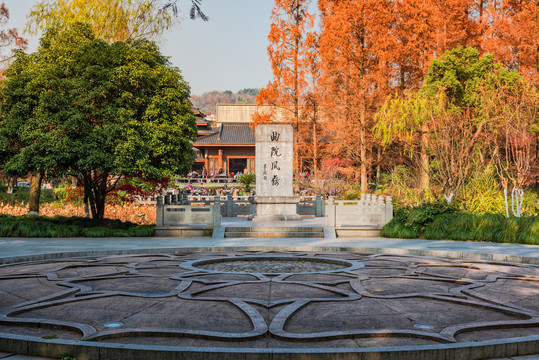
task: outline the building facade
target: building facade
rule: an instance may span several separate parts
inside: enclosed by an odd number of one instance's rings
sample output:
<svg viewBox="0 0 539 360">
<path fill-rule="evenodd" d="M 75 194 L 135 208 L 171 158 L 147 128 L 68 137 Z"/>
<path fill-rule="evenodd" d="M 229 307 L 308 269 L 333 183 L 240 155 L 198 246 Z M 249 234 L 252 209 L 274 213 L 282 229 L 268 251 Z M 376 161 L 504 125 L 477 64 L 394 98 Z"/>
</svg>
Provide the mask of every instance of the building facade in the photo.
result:
<svg viewBox="0 0 539 360">
<path fill-rule="evenodd" d="M 196 155 L 193 170 L 200 174 L 205 167 L 208 176 L 232 176 L 241 173 L 255 173 L 255 145 L 254 130 L 251 125 L 251 116 L 257 109 L 257 105 L 217 105 L 217 119 L 213 124 L 206 120 L 204 122 L 197 119 L 197 126 L 199 130 L 198 136 L 193 145 L 195 149 Z"/>
</svg>

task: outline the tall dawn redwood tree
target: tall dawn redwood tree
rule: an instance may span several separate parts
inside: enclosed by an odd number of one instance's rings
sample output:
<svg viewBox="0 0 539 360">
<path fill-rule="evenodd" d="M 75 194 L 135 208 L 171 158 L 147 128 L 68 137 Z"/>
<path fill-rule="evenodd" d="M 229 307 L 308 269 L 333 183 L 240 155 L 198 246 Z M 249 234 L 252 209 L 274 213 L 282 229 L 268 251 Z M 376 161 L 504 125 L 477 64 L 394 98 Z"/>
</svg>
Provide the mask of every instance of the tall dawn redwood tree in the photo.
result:
<svg viewBox="0 0 539 360">
<path fill-rule="evenodd" d="M 172 67 L 154 43 L 144 40 L 109 43 L 96 38 L 88 25 L 78 23 L 70 26 L 49 29 L 45 34 L 36 53 L 28 55 L 21 53 L 6 72 L 6 80 L 0 94 L 0 157 L 3 161 L 2 167 L 16 173 L 43 173 L 66 174 L 74 176 L 83 184 L 90 203 L 92 218 L 103 220 L 106 194 L 113 190 L 118 180 L 124 175 L 141 175 L 148 178 L 156 178 L 186 171 L 193 159 L 191 142 L 197 133 L 189 99 L 190 89 L 177 68 Z"/>
<path fill-rule="evenodd" d="M 255 124 L 273 121 L 279 116 L 278 120 L 292 124 L 294 128 L 294 141 L 297 150 L 301 114 L 300 109 L 301 105 L 305 103 L 305 97 L 308 91 L 308 86 L 306 74 L 311 66 L 312 58 L 309 54 L 313 51 L 314 34 L 312 30 L 315 15 L 308 12 L 308 6 L 311 0 L 276 0 L 271 17 L 272 23 L 270 28 L 268 51 L 274 79 L 269 82 L 265 88 L 261 89 L 256 99 L 259 106 L 268 105 L 273 106 L 270 112 L 258 111 L 253 118 Z M 295 167 L 299 165 L 296 151 Z"/>
<path fill-rule="evenodd" d="M 374 1 L 372 0 L 344 1 L 319 0 L 318 4 L 322 15 L 322 31 L 319 41 L 319 48 L 321 60 L 321 92 L 323 99 L 322 107 L 328 124 L 324 127 L 325 137 L 333 139 L 326 149 L 333 157 L 342 159 L 351 164 L 349 171 L 351 177 L 359 178 L 362 191 L 367 191 L 367 174 L 373 162 L 373 139 L 371 135 L 372 117 L 382 94 L 387 93 L 389 60 L 386 56 L 390 45 L 387 30 L 383 25 L 389 20 L 391 1 L 387 0 Z"/>
<path fill-rule="evenodd" d="M 485 18 L 484 23 L 489 25 L 485 30 L 482 39 L 482 46 L 485 52 L 496 54 L 497 59 L 509 68 L 518 70 L 526 79 L 536 86 L 539 86 L 539 0 L 496 0 L 475 0 L 483 3 L 482 10 Z"/>
</svg>

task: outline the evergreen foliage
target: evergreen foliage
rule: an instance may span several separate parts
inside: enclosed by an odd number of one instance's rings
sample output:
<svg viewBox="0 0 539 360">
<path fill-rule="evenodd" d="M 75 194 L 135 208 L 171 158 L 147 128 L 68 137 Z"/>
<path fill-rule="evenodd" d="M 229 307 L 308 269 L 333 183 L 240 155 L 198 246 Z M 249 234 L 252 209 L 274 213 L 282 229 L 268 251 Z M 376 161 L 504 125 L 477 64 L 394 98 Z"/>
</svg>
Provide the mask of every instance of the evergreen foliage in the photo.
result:
<svg viewBox="0 0 539 360">
<path fill-rule="evenodd" d="M 96 38 L 89 25 L 77 23 L 69 26 L 49 29 L 42 38 L 37 52 L 29 55 L 21 54 L 5 73 L 7 77 L 2 88 L 0 107 L 0 165 L 7 173 L 24 175 L 34 173 L 76 176 L 84 188 L 94 218 L 103 219 L 105 198 L 123 175 L 138 175 L 152 179 L 187 172 L 193 160 L 192 141 L 196 135 L 196 125 L 189 98 L 190 89 L 177 68 L 173 68 L 154 43 L 144 40 L 108 44 Z"/>
<path fill-rule="evenodd" d="M 422 238 L 434 240 L 449 240 L 472 241 L 515 243 L 539 245 L 539 217 L 511 217 L 507 218 L 502 215 L 489 213 L 481 214 L 472 214 L 458 211 L 450 206 L 444 207 L 439 204 L 430 204 L 423 204 L 413 209 L 402 209 L 396 212 L 394 218 L 381 229 L 381 236 L 395 238 Z"/>
<path fill-rule="evenodd" d="M 154 225 L 139 225 L 129 222 L 124 222 L 117 220 L 107 220 L 102 223 L 92 219 L 77 217 L 48 217 L 33 215 L 13 216 L 4 214 L 0 214 L 0 237 L 38 237 L 42 238 L 59 237 L 152 237 L 154 235 Z"/>
</svg>

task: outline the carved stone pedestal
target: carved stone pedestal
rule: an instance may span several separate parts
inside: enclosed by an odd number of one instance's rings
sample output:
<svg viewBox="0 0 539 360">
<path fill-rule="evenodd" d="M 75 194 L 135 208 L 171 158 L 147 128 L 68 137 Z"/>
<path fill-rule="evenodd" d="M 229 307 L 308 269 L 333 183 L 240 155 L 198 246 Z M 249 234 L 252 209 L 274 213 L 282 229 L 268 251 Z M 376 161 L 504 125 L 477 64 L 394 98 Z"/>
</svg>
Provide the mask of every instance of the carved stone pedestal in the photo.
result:
<svg viewBox="0 0 539 360">
<path fill-rule="evenodd" d="M 294 221 L 301 220 L 301 216 L 297 214 L 297 205 L 299 202 L 299 197 L 285 196 L 259 196 L 250 201 L 255 205 L 255 213 L 249 216 L 249 220 L 256 222 Z"/>
</svg>

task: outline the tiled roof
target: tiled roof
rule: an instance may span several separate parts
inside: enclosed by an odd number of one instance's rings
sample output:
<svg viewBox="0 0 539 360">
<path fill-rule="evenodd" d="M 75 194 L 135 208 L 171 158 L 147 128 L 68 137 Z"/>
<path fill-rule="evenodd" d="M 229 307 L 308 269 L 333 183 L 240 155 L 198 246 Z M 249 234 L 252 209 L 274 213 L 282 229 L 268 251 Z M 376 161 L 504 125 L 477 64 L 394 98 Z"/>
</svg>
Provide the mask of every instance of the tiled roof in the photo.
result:
<svg viewBox="0 0 539 360">
<path fill-rule="evenodd" d="M 196 117 L 196 124 L 199 126 L 209 126 L 208 122 L 204 118 L 197 116 Z"/>
<path fill-rule="evenodd" d="M 209 125 L 206 119 L 206 114 L 201 111 L 201 110 L 194 107 L 192 109 L 196 119 L 196 122 L 197 126 L 209 126 Z"/>
<path fill-rule="evenodd" d="M 216 131 L 208 135 L 202 136 L 195 140 L 195 145 L 231 145 L 235 144 L 242 145 L 255 145 L 255 139 L 253 131 L 249 123 L 222 123 Z"/>
</svg>

